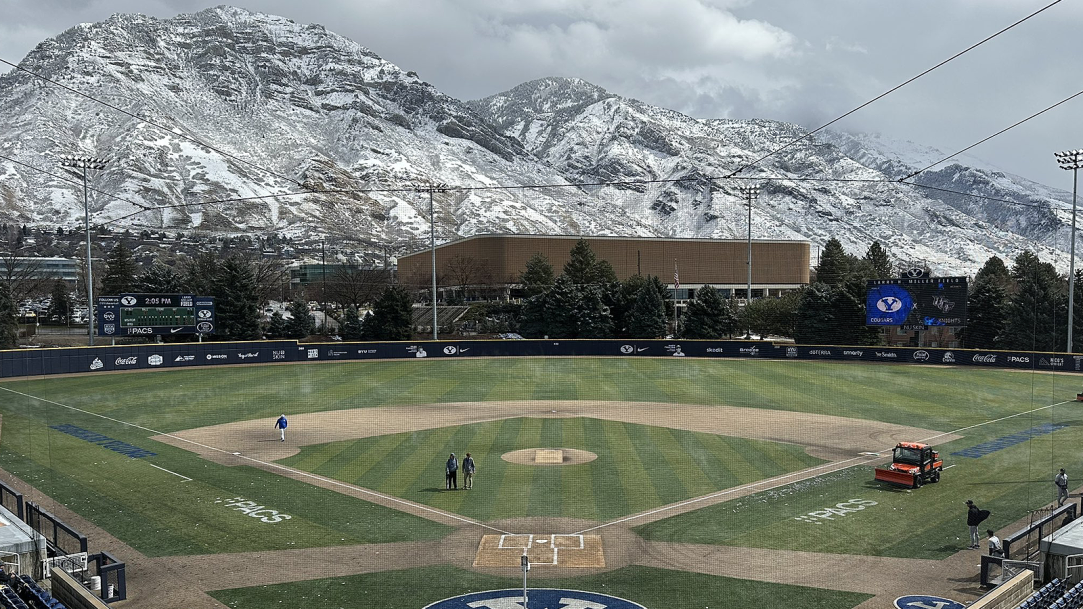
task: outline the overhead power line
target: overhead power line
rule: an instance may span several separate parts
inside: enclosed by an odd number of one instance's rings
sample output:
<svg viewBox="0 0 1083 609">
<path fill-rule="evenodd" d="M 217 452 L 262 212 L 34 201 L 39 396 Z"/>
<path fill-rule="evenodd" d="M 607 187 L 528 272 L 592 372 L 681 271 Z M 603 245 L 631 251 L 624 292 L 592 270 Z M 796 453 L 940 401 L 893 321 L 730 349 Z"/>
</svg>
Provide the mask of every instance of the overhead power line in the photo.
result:
<svg viewBox="0 0 1083 609">
<path fill-rule="evenodd" d="M 1051 3 L 944 60 L 877 96 L 821 126 L 760 157 L 752 162 L 745 164 L 725 177 L 733 177 L 745 170 L 756 165 L 780 152 L 789 148 L 809 138 L 820 131 L 896 91 L 989 41 L 1006 32 L 1064 0 L 1056 0 Z"/>
<path fill-rule="evenodd" d="M 920 174 L 935 166 L 940 164 L 1008 131 L 1077 97 L 1083 94 L 1083 90 L 1074 94 L 1005 128 L 937 161 L 898 180 L 899 182 L 903 182 Z"/>
</svg>

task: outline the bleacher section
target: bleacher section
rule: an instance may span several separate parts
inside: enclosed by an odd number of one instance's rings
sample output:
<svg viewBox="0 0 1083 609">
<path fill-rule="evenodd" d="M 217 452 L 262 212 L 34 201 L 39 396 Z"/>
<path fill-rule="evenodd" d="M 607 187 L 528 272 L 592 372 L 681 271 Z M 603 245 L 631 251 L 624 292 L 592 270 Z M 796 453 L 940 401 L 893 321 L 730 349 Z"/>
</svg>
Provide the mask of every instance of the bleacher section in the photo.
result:
<svg viewBox="0 0 1083 609">
<path fill-rule="evenodd" d="M 437 323 L 440 329 L 449 328 L 471 308 L 467 306 L 437 306 Z M 411 325 L 416 329 L 423 331 L 431 331 L 432 327 L 432 306 L 426 307 L 414 307 Z"/>
<path fill-rule="evenodd" d="M 1067 583 L 1059 579 L 1054 579 L 1022 602 L 1017 609 L 1079 609 L 1083 604 L 1083 581 L 1070 589 L 1067 589 Z"/>
<path fill-rule="evenodd" d="M 41 588 L 30 575 L 22 575 L 10 581 L 11 587 L 0 588 L 0 607 L 7 609 L 67 609 L 65 605 L 51 596 L 50 593 Z"/>
</svg>

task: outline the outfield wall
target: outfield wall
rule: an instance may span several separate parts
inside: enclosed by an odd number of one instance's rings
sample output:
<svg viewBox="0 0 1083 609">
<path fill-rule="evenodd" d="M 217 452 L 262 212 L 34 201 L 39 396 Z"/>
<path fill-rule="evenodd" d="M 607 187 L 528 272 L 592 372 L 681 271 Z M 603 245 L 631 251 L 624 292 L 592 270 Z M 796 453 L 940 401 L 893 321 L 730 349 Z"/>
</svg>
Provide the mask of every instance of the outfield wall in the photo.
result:
<svg viewBox="0 0 1083 609">
<path fill-rule="evenodd" d="M 1021 369 L 1046 371 L 1083 372 L 1083 354 L 881 347 L 808 346 L 758 341 L 660 340 L 452 340 L 442 341 L 299 344 L 295 341 L 157 344 L 0 351 L 0 378 L 104 372 L 108 371 L 286 362 L 475 357 L 675 357 L 857 361 Z"/>
</svg>

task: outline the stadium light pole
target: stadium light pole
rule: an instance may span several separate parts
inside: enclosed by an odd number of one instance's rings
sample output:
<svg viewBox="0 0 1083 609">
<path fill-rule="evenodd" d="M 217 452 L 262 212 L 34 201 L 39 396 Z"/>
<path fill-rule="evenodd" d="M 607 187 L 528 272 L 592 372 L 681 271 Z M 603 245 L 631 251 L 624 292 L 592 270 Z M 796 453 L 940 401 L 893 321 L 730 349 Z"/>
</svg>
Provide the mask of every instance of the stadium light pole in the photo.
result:
<svg viewBox="0 0 1083 609">
<path fill-rule="evenodd" d="M 1073 198 L 1070 255 L 1069 288 L 1067 341 L 1067 351 L 1070 353 L 1074 352 L 1073 338 L 1074 322 L 1074 300 L 1075 266 L 1076 219 L 1078 175 L 1078 170 L 1083 164 L 1083 150 L 1074 150 L 1054 153 L 1059 165 L 1062 169 L 1073 171 Z"/>
<path fill-rule="evenodd" d="M 751 303 L 752 299 L 751 287 L 752 267 L 751 213 L 753 200 L 758 197 L 759 191 L 759 187 L 754 185 L 740 187 L 740 192 L 745 195 L 748 207 L 748 223 L 747 260 L 747 276 L 746 307 Z M 749 327 L 747 334 L 751 338 L 751 332 Z"/>
<path fill-rule="evenodd" d="M 431 261 L 432 277 L 432 319 L 433 341 L 438 340 L 437 311 L 437 285 L 436 262 L 435 235 L 434 202 L 434 193 L 438 191 L 441 192 L 446 192 L 447 186 L 443 184 L 432 184 L 424 188 L 417 187 L 417 192 L 427 191 L 429 198 L 430 238 Z"/>
<path fill-rule="evenodd" d="M 85 234 L 86 238 L 86 258 L 88 309 L 88 346 L 94 346 L 94 339 L 96 315 L 94 306 L 92 265 L 91 252 L 91 236 L 89 222 L 87 170 L 104 170 L 108 162 L 107 160 L 93 157 L 64 156 L 61 160 L 61 166 L 80 170 L 83 187 Z"/>
</svg>

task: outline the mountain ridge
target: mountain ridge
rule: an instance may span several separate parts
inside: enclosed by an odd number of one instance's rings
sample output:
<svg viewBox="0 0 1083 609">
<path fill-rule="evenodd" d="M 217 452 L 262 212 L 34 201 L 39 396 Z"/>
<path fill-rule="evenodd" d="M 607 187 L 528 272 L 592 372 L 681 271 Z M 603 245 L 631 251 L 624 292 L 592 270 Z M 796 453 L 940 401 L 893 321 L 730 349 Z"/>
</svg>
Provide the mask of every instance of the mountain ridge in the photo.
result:
<svg viewBox="0 0 1083 609">
<path fill-rule="evenodd" d="M 486 232 L 718 238 L 744 238 L 749 229 L 741 184 L 759 183 L 761 194 L 753 206 L 752 238 L 803 239 L 819 245 L 834 236 L 856 255 L 876 239 L 899 261 L 923 261 L 942 274 L 973 273 L 991 254 L 1009 258 L 1025 248 L 1063 266 L 1066 212 L 1056 206 L 1068 194 L 991 168 L 954 164 L 920 174 L 917 188 L 895 182 L 936 151 L 899 150 L 866 134 L 823 133 L 728 179 L 730 172 L 807 133 L 800 126 L 771 120 L 697 119 L 620 96 L 581 79 L 554 77 L 534 80 L 477 101 L 455 100 L 361 45 L 324 28 L 231 7 L 218 7 L 165 20 L 119 13 L 100 23 L 78 25 L 38 45 L 19 65 L 166 127 L 165 132 L 16 70 L 0 77 L 0 131 L 13 136 L 0 144 L 0 154 L 49 171 L 49 175 L 0 159 L 0 214 L 9 222 L 66 227 L 82 221 L 81 190 L 53 169 L 67 153 L 111 157 L 109 168 L 91 177 L 90 207 L 95 222 L 158 229 L 322 235 L 409 250 L 428 238 L 428 189 L 433 187 L 433 214 L 439 241 Z M 147 213 L 102 191 L 155 208 Z M 943 191 L 981 193 L 1008 204 Z"/>
</svg>

